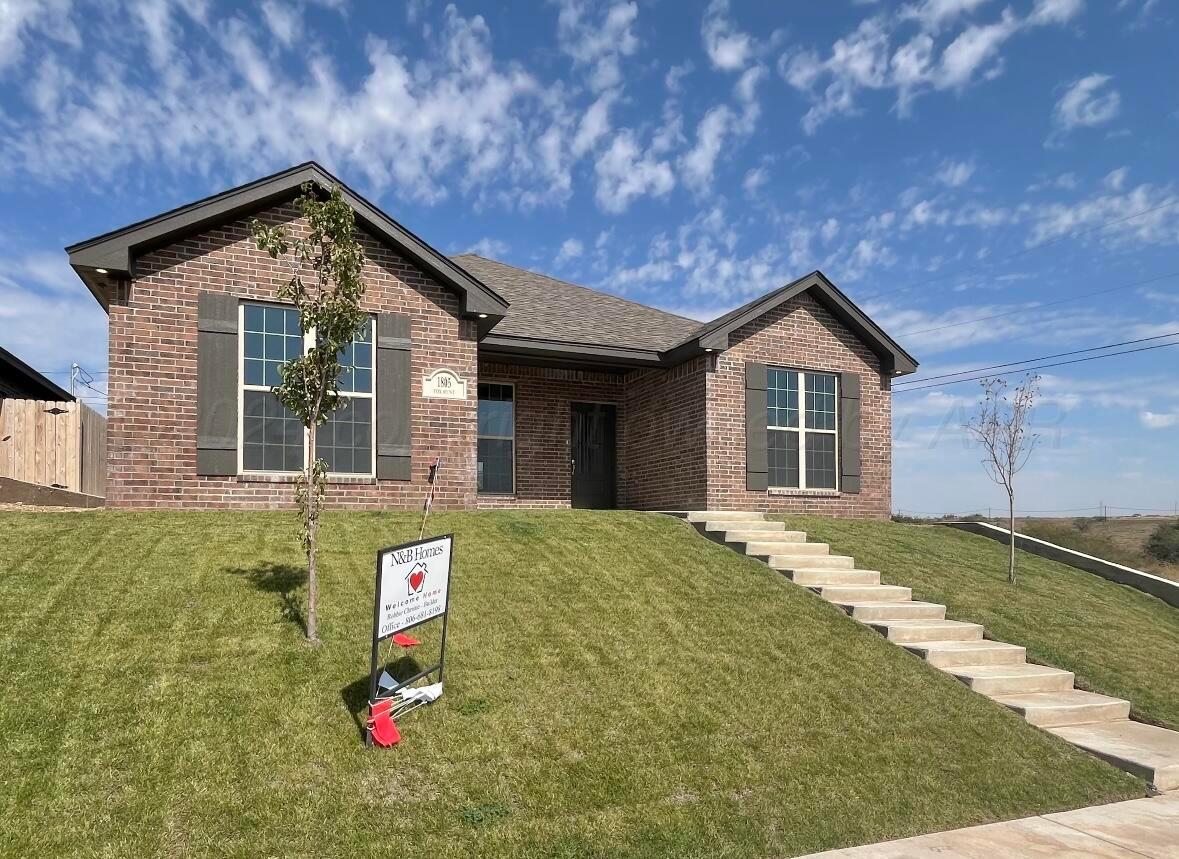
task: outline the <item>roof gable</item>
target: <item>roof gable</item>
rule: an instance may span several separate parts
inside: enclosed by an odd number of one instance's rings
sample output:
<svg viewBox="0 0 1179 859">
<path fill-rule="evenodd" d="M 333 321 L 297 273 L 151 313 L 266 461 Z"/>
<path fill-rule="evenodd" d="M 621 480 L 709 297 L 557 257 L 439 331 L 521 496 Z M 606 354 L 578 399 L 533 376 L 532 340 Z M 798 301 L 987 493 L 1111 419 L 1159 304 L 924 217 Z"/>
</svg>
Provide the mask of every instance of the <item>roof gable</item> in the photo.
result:
<svg viewBox="0 0 1179 859">
<path fill-rule="evenodd" d="M 222 223 L 248 215 L 295 196 L 304 183 L 310 182 L 326 190 L 339 185 L 343 196 L 356 213 L 358 224 L 412 260 L 461 297 L 463 315 L 480 319 L 480 331 L 489 330 L 507 311 L 508 302 L 483 283 L 380 210 L 314 162 L 309 162 L 67 247 L 71 265 L 105 309 L 107 305 L 105 288 L 111 279 L 132 277 L 136 258 L 146 252 Z"/>
<path fill-rule="evenodd" d="M 729 348 L 729 336 L 738 329 L 806 292 L 815 298 L 867 345 L 883 360 L 886 370 L 894 375 L 902 375 L 914 372 L 918 363 L 879 326 L 834 285 L 821 271 L 815 271 L 780 288 L 757 298 L 699 327 L 674 348 L 672 352 L 700 348 L 710 351 L 722 351 Z"/>
</svg>

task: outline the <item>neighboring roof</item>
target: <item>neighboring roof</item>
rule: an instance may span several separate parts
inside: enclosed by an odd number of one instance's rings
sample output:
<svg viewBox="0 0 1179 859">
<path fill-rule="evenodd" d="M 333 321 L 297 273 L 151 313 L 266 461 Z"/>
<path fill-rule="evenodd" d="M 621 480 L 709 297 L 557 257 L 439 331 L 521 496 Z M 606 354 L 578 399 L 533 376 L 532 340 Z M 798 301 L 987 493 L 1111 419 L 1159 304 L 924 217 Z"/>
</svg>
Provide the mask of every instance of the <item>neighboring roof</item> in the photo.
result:
<svg viewBox="0 0 1179 859">
<path fill-rule="evenodd" d="M 304 183 L 311 181 L 325 190 L 338 185 L 345 199 L 356 212 L 358 222 L 379 238 L 386 241 L 460 295 L 463 301 L 462 315 L 480 319 L 480 331 L 489 330 L 507 311 L 507 302 L 497 294 L 358 194 L 315 162 L 309 162 L 67 247 L 71 265 L 105 309 L 105 286 L 107 278 L 132 277 L 135 260 L 139 255 L 215 225 L 250 214 L 295 196 Z"/>
<path fill-rule="evenodd" d="M 918 363 L 818 270 L 705 323 L 472 254 L 464 254 L 451 258 L 510 301 L 511 311 L 480 344 L 485 350 L 550 359 L 564 355 L 578 360 L 629 365 L 671 366 L 705 351 L 723 351 L 729 348 L 729 334 L 807 290 L 883 359 L 886 372 L 897 375 L 914 372 Z"/>
<path fill-rule="evenodd" d="M 496 326 L 492 336 L 548 340 L 660 352 L 673 346 L 701 325 L 699 321 L 669 313 L 646 305 L 472 254 L 463 254 L 451 258 L 509 301 L 511 312 Z"/>
<path fill-rule="evenodd" d="M 62 402 L 74 401 L 75 397 L 42 374 L 0 346 L 0 397 L 5 396 L 8 390 L 16 398 L 35 399 Z"/>
</svg>

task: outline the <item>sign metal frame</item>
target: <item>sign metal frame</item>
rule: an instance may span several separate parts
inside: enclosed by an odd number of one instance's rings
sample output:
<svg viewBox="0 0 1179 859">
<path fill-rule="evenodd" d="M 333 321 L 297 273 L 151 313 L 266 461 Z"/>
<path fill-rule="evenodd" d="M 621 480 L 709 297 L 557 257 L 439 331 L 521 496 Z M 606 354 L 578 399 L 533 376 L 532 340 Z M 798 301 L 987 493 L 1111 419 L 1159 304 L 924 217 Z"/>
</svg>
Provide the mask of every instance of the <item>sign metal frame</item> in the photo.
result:
<svg viewBox="0 0 1179 859">
<path fill-rule="evenodd" d="M 375 570 L 371 658 L 368 702 L 370 707 L 378 701 L 388 697 L 397 690 L 408 686 L 436 672 L 437 682 L 442 683 L 445 660 L 445 652 L 451 591 L 451 572 L 453 565 L 454 533 L 449 533 L 384 548 L 377 551 Z M 443 539 L 450 541 L 450 551 L 446 573 L 447 589 L 443 611 L 439 614 L 390 631 L 384 636 L 379 635 L 381 595 L 382 561 L 388 552 L 404 550 Z M 379 651 L 380 643 L 398 633 L 407 632 L 438 619 L 442 621 L 439 655 L 438 661 L 391 687 L 385 696 L 379 696 L 379 676 L 382 669 Z M 365 729 L 365 747 L 372 746 L 372 726 Z"/>
</svg>

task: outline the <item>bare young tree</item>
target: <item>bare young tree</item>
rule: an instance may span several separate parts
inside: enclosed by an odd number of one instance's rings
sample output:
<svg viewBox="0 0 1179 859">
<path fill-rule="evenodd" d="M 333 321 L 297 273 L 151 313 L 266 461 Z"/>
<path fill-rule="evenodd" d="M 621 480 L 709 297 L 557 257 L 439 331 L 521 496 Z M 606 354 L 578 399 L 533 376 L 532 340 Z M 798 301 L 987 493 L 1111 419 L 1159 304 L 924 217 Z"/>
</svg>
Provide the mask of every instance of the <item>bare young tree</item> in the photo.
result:
<svg viewBox="0 0 1179 859">
<path fill-rule="evenodd" d="M 1016 582 L 1015 547 L 1015 477 L 1026 464 L 1039 439 L 1038 435 L 1030 432 L 1030 419 L 1038 394 L 1039 375 L 1030 374 L 1009 394 L 1007 382 L 1002 378 L 982 379 L 983 398 L 979 402 L 974 416 L 964 427 L 984 450 L 985 454 L 982 464 L 990 480 L 1006 489 L 1009 505 L 1009 552 L 1008 575 L 1010 584 Z"/>
</svg>

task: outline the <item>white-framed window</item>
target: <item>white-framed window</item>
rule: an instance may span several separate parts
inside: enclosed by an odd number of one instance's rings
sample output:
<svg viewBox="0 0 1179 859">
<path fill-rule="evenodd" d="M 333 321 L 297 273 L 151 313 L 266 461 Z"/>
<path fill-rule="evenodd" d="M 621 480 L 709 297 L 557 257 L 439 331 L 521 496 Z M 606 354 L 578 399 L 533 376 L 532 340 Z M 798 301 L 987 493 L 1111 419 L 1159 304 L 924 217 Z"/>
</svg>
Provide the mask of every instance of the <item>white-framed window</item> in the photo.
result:
<svg viewBox="0 0 1179 859">
<path fill-rule="evenodd" d="M 773 487 L 809 489 L 836 489 L 838 478 L 838 414 L 837 377 L 833 374 L 768 367 L 767 372 L 767 432 L 768 486 Z"/>
<path fill-rule="evenodd" d="M 239 405 L 239 473 L 291 473 L 300 471 L 304 465 L 307 434 L 300 421 L 277 400 L 270 388 L 282 382 L 278 369 L 285 361 L 298 356 L 314 344 L 314 332 L 301 332 L 298 312 L 290 306 L 242 302 L 240 310 L 240 363 L 241 397 Z M 343 367 L 338 385 L 343 400 L 326 423 L 317 428 L 316 455 L 326 463 L 329 474 L 341 476 L 373 476 L 375 472 L 375 451 L 373 425 L 375 420 L 374 321 L 370 319 L 362 334 L 341 352 L 340 360 Z"/>
<path fill-rule="evenodd" d="M 512 494 L 514 490 L 514 469 L 515 461 L 514 438 L 515 415 L 514 386 L 508 383 L 479 382 L 478 391 L 477 491 L 486 494 Z"/>
</svg>

